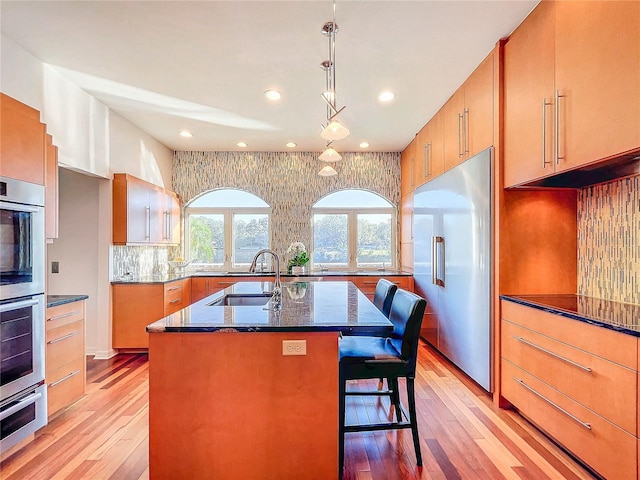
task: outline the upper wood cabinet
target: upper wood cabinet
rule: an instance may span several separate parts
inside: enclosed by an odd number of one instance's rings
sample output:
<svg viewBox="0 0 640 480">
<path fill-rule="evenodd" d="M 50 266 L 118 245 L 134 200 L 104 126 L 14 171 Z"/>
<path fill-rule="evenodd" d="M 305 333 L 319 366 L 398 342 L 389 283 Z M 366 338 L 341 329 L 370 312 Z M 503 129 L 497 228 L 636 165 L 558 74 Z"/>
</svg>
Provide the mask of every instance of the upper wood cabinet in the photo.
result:
<svg viewBox="0 0 640 480">
<path fill-rule="evenodd" d="M 414 138 L 401 154 L 401 196 L 404 196 L 414 191 L 415 183 L 414 176 L 415 172 L 414 168 L 415 164 L 415 152 L 416 138 Z"/>
<path fill-rule="evenodd" d="M 444 144 L 442 124 L 442 114 L 439 112 L 426 124 L 418 134 L 416 138 L 415 149 L 415 187 L 420 186 L 444 172 Z"/>
<path fill-rule="evenodd" d="M 8 177 L 41 185 L 45 185 L 45 137 L 46 129 L 44 124 L 40 122 L 40 115 L 38 111 L 4 94 L 0 94 L 0 176 Z"/>
<path fill-rule="evenodd" d="M 640 147 L 640 30 L 640 2 L 609 2 L 591 1 L 562 2 L 542 1 L 506 42 L 504 53 L 504 132 L 505 186 L 513 186 L 608 158 Z"/>
<path fill-rule="evenodd" d="M 180 205 L 176 195 L 149 183 L 127 174 L 115 174 L 113 182 L 113 244 L 178 244 L 180 240 Z"/>
<path fill-rule="evenodd" d="M 50 240 L 58 238 L 58 223 L 59 201 L 58 172 L 58 166 L 57 147 L 53 144 L 53 140 L 51 136 L 46 134 L 45 159 L 45 167 L 46 171 L 45 182 L 45 226 L 46 238 Z"/>
<path fill-rule="evenodd" d="M 443 107 L 441 111 L 443 125 L 444 145 L 444 162 L 445 170 L 450 169 L 475 154 L 493 145 L 494 100 L 493 71 L 493 51 L 476 69 L 465 82 L 452 96 Z"/>
</svg>

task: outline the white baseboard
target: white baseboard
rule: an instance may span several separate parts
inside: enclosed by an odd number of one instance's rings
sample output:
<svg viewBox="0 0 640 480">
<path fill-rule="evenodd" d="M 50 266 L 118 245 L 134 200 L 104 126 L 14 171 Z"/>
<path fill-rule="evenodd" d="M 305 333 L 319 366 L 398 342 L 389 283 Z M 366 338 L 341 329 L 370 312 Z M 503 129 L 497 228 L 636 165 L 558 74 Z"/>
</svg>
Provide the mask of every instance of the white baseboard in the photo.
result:
<svg viewBox="0 0 640 480">
<path fill-rule="evenodd" d="M 119 351 L 112 349 L 108 349 L 110 350 L 102 351 L 92 351 L 94 352 L 89 351 L 88 350 L 87 355 L 93 355 L 95 360 L 106 360 L 111 358 L 117 355 Z"/>
</svg>

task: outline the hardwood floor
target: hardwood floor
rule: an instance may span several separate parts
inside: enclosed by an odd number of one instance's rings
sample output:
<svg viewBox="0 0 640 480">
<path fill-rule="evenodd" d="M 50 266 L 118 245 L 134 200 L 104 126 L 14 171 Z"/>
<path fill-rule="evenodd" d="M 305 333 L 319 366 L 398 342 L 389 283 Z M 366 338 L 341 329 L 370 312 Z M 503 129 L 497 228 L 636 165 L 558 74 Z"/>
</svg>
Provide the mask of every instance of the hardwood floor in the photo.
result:
<svg viewBox="0 0 640 480">
<path fill-rule="evenodd" d="M 453 368 L 427 346 L 421 343 L 416 388 L 423 467 L 417 468 L 410 431 L 348 433 L 345 442 L 345 480 L 439 479 L 522 479 L 593 479 L 588 473 L 515 413 L 495 408 L 486 393 Z M 26 479 L 148 479 L 148 363 L 146 354 L 126 354 L 104 361 L 87 360 L 87 395 L 38 432 L 34 441 L 5 459 L 0 465 L 0 476 L 3 480 Z M 383 418 L 389 413 L 388 400 L 371 397 L 349 397 L 347 401 L 347 422 L 354 422 L 360 419 Z M 312 472 L 300 472 L 294 479 L 314 478 Z M 371 388 L 365 382 L 359 382 L 354 388 Z M 269 478 L 268 474 L 258 473 L 255 478 Z"/>
</svg>

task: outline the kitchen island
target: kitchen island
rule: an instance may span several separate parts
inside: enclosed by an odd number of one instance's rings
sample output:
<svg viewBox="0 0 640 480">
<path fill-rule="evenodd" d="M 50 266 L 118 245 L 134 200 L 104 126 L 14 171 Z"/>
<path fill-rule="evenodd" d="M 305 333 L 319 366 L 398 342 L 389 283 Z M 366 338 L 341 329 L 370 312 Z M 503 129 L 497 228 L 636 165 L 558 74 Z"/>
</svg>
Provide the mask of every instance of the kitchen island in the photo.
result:
<svg viewBox="0 0 640 480">
<path fill-rule="evenodd" d="M 150 476 L 155 479 L 170 478 L 278 479 L 299 478 L 324 480 L 338 477 L 338 339 L 340 332 L 361 333 L 390 332 L 393 326 L 352 282 L 285 282 L 282 287 L 281 306 L 275 305 L 273 299 L 264 305 L 217 306 L 237 296 L 256 295 L 274 288 L 271 282 L 239 282 L 149 326 L 150 396 Z"/>
</svg>

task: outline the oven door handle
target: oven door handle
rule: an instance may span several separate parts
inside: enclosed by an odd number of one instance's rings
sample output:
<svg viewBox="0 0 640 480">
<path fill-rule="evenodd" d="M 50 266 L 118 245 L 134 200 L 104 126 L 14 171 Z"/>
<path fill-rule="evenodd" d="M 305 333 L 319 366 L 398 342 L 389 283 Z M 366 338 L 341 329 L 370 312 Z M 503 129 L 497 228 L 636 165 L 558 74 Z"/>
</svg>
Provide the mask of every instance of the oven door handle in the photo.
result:
<svg viewBox="0 0 640 480">
<path fill-rule="evenodd" d="M 0 305 L 0 312 L 4 312 L 14 310 L 21 308 L 26 307 L 37 305 L 40 301 L 31 299 L 32 300 L 27 300 L 5 304 Z"/>
<path fill-rule="evenodd" d="M 16 404 L 8 408 L 0 413 L 0 421 L 4 420 L 4 419 L 22 409 L 35 402 L 42 397 L 42 393 L 38 392 L 35 392 L 22 399 Z"/>
<path fill-rule="evenodd" d="M 33 206 L 21 204 L 12 203 L 0 201 L 0 208 L 7 210 L 15 211 L 19 212 L 38 213 L 42 207 L 37 206 Z"/>
</svg>

